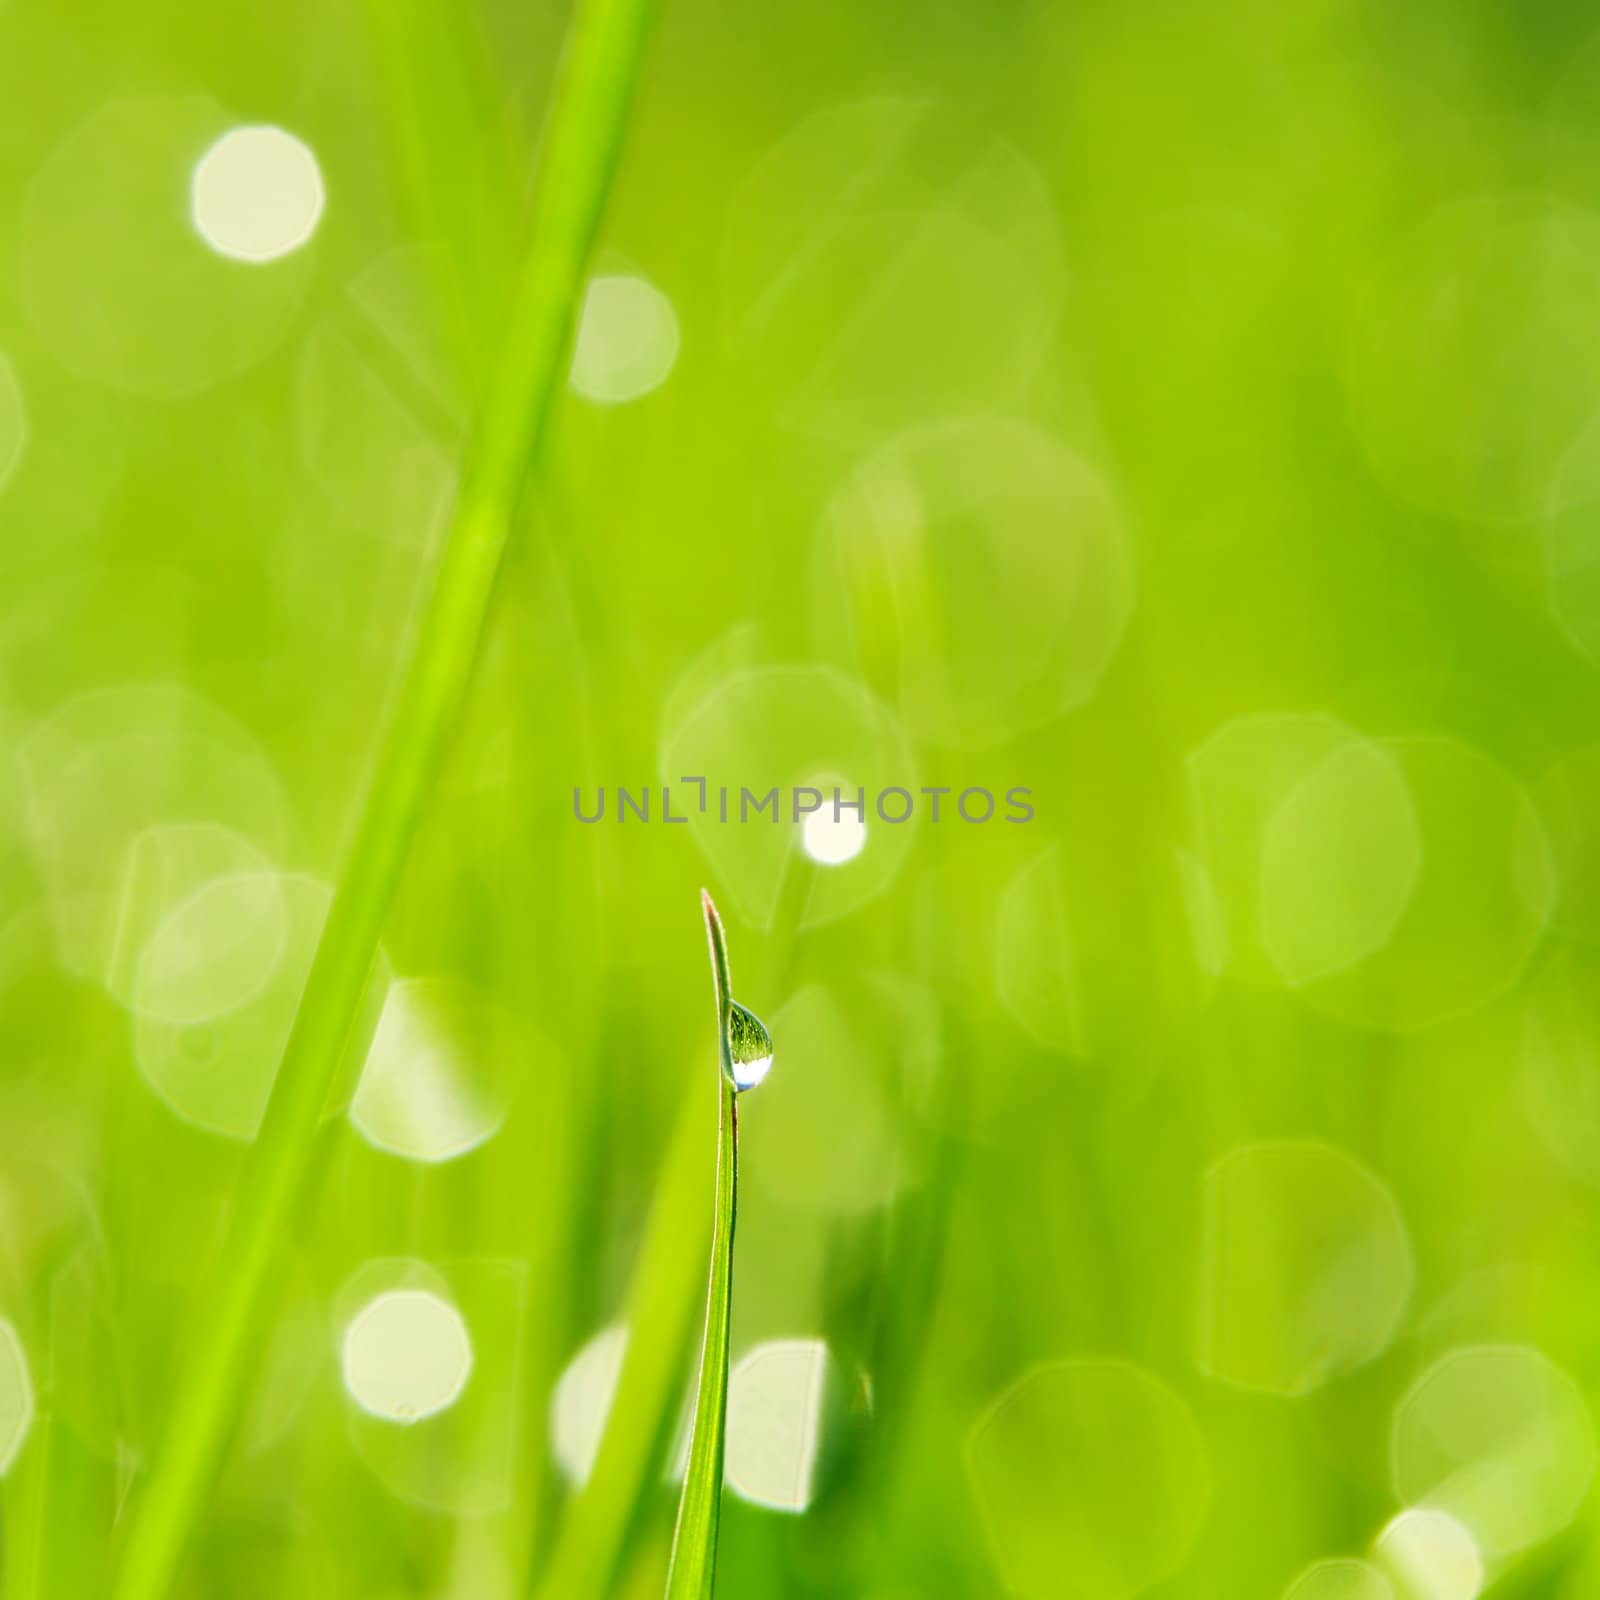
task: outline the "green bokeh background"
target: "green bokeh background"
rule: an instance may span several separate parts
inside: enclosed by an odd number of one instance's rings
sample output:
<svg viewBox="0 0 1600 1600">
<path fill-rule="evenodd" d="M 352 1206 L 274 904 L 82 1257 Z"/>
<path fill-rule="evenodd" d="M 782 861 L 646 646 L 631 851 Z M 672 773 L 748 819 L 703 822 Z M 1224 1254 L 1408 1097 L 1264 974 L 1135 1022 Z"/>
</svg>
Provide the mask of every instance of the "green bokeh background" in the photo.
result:
<svg viewBox="0 0 1600 1600">
<path fill-rule="evenodd" d="M 773 1339 L 825 1340 L 838 1374 L 804 1515 L 727 1499 L 721 1592 L 732 1597 L 1281 1596 L 1314 1560 L 1362 1554 L 1420 1487 L 1391 1458 L 1415 1382 L 1453 1351 L 1508 1346 L 1565 1374 L 1544 1399 L 1510 1388 L 1492 1504 L 1531 1507 L 1515 1549 L 1471 1523 L 1496 1595 L 1581 1597 L 1600 1583 L 1588 1415 L 1600 1383 L 1600 1011 L 1594 1000 L 1600 617 L 1600 35 L 1582 6 L 1356 1 L 723 5 L 667 0 L 594 268 L 664 293 L 681 342 L 663 383 L 619 405 L 565 393 L 515 541 L 461 735 L 432 800 L 383 943 L 388 970 L 473 997 L 456 1065 L 505 1089 L 493 1138 L 431 1166 L 373 1146 L 334 1114 L 259 1337 L 258 1384 L 182 1581 L 193 1596 L 659 1595 L 675 1498 L 667 1469 L 696 1341 L 709 1226 L 714 1051 L 698 886 L 724 904 L 738 994 L 773 1026 L 778 1066 L 747 1104 L 733 1356 Z M 138 993 L 117 976 L 207 868 L 193 824 L 224 824 L 280 871 L 336 881 L 485 371 L 495 358 L 565 12 L 544 4 L 201 7 L 3 0 L 0 7 L 0 1040 L 0 1307 L 25 1355 L 35 1414 L 0 1487 L 0 1594 L 101 1593 L 126 1498 L 146 1473 L 247 1150 L 155 1091 Z M 1032 790 L 1032 822 L 869 824 L 857 861 L 806 866 L 793 825 L 577 823 L 572 798 L 689 772 L 734 786 L 830 781 Z M 453 1416 L 409 1429 L 360 1416 L 341 1384 L 340 1338 L 367 1283 L 428 1283 L 459 1307 L 475 1342 L 471 1385 Z M 221 260 L 188 225 L 189 174 L 229 126 L 283 126 L 316 153 L 327 207 L 307 247 L 266 265 Z M 547 1419 L 556 1378 L 591 1337 L 619 1321 L 632 1331 L 607 1454 L 581 1491 L 556 1466 Z M 273 1033 L 221 1003 L 173 1045 L 229 1090 Z M 173 881 L 135 871 L 144 828 L 179 823 Z M 1221 1191 L 1239 1153 L 1280 1173 Z"/>
</svg>

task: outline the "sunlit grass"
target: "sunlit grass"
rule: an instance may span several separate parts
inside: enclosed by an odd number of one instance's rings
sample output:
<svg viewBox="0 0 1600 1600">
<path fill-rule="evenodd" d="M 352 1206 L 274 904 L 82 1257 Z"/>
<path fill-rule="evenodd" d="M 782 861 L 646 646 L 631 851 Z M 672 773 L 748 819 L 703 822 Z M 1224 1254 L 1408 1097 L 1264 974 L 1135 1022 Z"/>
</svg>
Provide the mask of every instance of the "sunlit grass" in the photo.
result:
<svg viewBox="0 0 1600 1600">
<path fill-rule="evenodd" d="M 576 0 L 197 8 L 191 0 L 13 0 L 0 6 L 0 264 L 0 1328 L 0 1600 L 111 1595 L 123 1552 L 171 1570 L 140 1599 L 662 1600 L 680 1505 L 678 1587 L 710 1581 L 724 1600 L 1347 1598 L 1482 1583 L 1508 1600 L 1595 1592 L 1600 1004 L 1597 489 L 1600 39 L 1581 7 L 1036 5 L 667 7 L 597 248 L 527 266 L 523 246 L 583 231 L 531 174 L 559 157 L 561 46 Z M 712 882 L 740 979 L 784 1046 L 777 1077 L 740 1101 L 737 1294 L 708 1296 L 724 1097 L 691 902 Z M 723 821 L 719 788 L 866 788 L 865 810 Z M 264 1142 L 254 1140 L 318 937 L 347 860 L 360 905 L 342 900 Z M 578 823 L 570 796 L 623 786 L 652 798 L 651 823 Z M 961 796 L 1027 785 L 1033 816 L 968 824 Z M 397 693 L 423 614 L 438 671 Z M 544 425 L 508 366 L 566 393 Z M 376 763 L 376 737 L 397 711 L 427 727 Z M 870 799 L 902 784 L 918 803 L 905 824 Z"/>
<path fill-rule="evenodd" d="M 209 1291 L 150 1472 L 132 1508 L 115 1584 L 120 1600 L 155 1600 L 167 1592 L 224 1449 L 255 1359 L 270 1265 L 311 1163 L 317 1130 L 350 1036 L 385 920 L 421 812 L 450 744 L 472 676 L 485 620 L 525 480 L 536 464 L 553 400 L 563 380 L 576 305 L 626 125 L 652 10 L 649 0 L 586 0 L 575 18 L 569 56 L 549 122 L 527 252 L 499 358 L 484 393 L 449 533 L 336 893 L 249 1163 L 245 1169 L 220 1269 Z"/>
<path fill-rule="evenodd" d="M 725 1452 L 729 1335 L 732 1307 L 732 1273 L 738 1197 L 738 1094 L 764 1077 L 773 1060 L 772 1040 L 754 1015 L 732 998 L 725 930 L 709 893 L 701 892 L 711 958 L 719 1050 L 717 1172 L 705 1329 L 695 1395 L 690 1452 L 679 1505 L 666 1593 L 669 1600 L 710 1600 L 714 1590 Z"/>
</svg>

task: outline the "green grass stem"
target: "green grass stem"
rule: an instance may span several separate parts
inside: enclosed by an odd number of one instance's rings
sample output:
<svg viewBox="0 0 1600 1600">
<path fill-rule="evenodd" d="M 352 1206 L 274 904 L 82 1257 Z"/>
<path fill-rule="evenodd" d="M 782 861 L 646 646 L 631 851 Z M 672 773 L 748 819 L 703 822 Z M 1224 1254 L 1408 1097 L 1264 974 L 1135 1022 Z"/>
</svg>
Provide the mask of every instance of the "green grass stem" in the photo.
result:
<svg viewBox="0 0 1600 1600">
<path fill-rule="evenodd" d="M 288 1226 L 309 1169 L 323 1112 L 351 1033 L 389 907 L 424 803 L 445 756 L 466 695 L 507 538 L 565 371 L 574 311 L 615 169 L 654 9 L 653 0 L 581 0 L 542 148 L 530 238 L 498 362 L 489 377 L 433 590 L 404 672 L 333 903 L 283 1057 L 265 1119 L 241 1180 L 224 1251 L 195 1318 L 192 1341 L 150 1469 L 130 1507 L 113 1593 L 121 1600 L 161 1600 L 168 1592 L 227 1446 L 258 1348 L 274 1252 Z"/>
<path fill-rule="evenodd" d="M 711 1600 L 714 1588 L 724 1462 L 733 1250 L 737 1211 L 737 1106 L 730 1046 L 731 996 L 725 933 L 711 897 L 701 892 L 712 964 L 719 1038 L 719 1115 L 715 1199 L 706 1315 L 688 1464 L 679 1504 L 666 1591 L 667 1600 Z"/>
</svg>

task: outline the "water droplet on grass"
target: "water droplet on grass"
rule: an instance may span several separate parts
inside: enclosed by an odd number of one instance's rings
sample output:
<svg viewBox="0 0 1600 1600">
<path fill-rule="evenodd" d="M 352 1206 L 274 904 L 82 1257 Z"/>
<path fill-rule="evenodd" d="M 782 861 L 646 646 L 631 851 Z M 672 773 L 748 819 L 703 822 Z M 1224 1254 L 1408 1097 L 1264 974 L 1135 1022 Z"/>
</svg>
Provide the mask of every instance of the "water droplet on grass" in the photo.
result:
<svg viewBox="0 0 1600 1600">
<path fill-rule="evenodd" d="M 764 1023 L 753 1013 L 736 1001 L 730 1001 L 728 1025 L 729 1056 L 735 1090 L 744 1090 L 758 1085 L 767 1075 L 772 1065 L 774 1050 L 770 1034 Z"/>
</svg>

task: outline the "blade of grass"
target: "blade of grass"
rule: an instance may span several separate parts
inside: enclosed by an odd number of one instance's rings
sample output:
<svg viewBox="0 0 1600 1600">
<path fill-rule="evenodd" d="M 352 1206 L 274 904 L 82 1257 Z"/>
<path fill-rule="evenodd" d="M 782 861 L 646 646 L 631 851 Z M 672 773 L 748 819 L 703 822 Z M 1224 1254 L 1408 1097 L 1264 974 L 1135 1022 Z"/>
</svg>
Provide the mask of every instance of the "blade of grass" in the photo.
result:
<svg viewBox="0 0 1600 1600">
<path fill-rule="evenodd" d="M 503 309 L 512 272 L 523 197 L 521 174 L 515 170 L 511 119 L 502 97 L 495 93 L 486 50 L 473 10 L 443 5 L 439 0 L 367 0 L 368 28 L 388 114 L 390 143 L 411 230 L 427 243 L 444 247 L 427 251 L 439 315 L 461 374 L 476 381 L 493 342 L 493 320 Z"/>
<path fill-rule="evenodd" d="M 712 1157 L 703 1096 L 691 1091 L 678 1112 L 654 1194 L 645 1236 L 639 1249 L 627 1300 L 628 1350 L 589 1480 L 564 1510 L 558 1539 L 537 1590 L 540 1600 L 603 1600 L 609 1593 L 625 1539 L 678 1415 L 684 1361 L 690 1357 L 694 1318 L 709 1235 L 702 1185 Z"/>
<path fill-rule="evenodd" d="M 730 1045 L 731 998 L 725 934 L 711 897 L 702 890 L 702 904 L 710 948 L 718 1022 L 719 1054 L 719 1130 L 711 1259 L 705 1325 L 688 1464 L 679 1504 L 666 1591 L 667 1600 L 711 1600 L 714 1586 L 724 1462 L 733 1248 L 737 1209 L 737 1110 Z"/>
<path fill-rule="evenodd" d="M 262 1129 L 242 1177 L 224 1253 L 198 1314 L 190 1358 L 181 1373 L 148 1479 L 131 1507 L 114 1592 L 119 1600 L 158 1600 L 167 1593 L 227 1444 L 249 1370 L 272 1257 L 307 1175 L 319 1122 L 345 1048 L 417 819 L 445 753 L 467 689 L 514 513 L 564 373 L 575 305 L 615 170 L 655 0 L 580 0 L 541 155 L 530 239 L 504 344 L 484 397 L 432 594 L 403 676 L 344 869 L 283 1057 Z"/>
<path fill-rule="evenodd" d="M 693 1320 L 705 1282 L 703 1263 L 710 1236 L 701 1186 L 714 1158 L 698 1074 L 684 1095 L 656 1184 L 646 1235 L 638 1254 L 626 1302 L 627 1352 L 591 1475 L 566 1508 L 555 1549 L 537 1592 L 539 1600 L 601 1600 L 610 1593 L 615 1566 L 628 1531 L 636 1522 L 650 1483 L 650 1472 L 677 1421 L 683 1362 L 691 1357 Z M 782 994 L 794 963 L 799 921 L 781 921 L 761 948 L 761 990 Z M 814 868 L 807 860 L 795 868 L 808 884 Z M 806 897 L 796 890 L 792 905 L 786 890 L 783 903 L 793 911 Z"/>
</svg>

